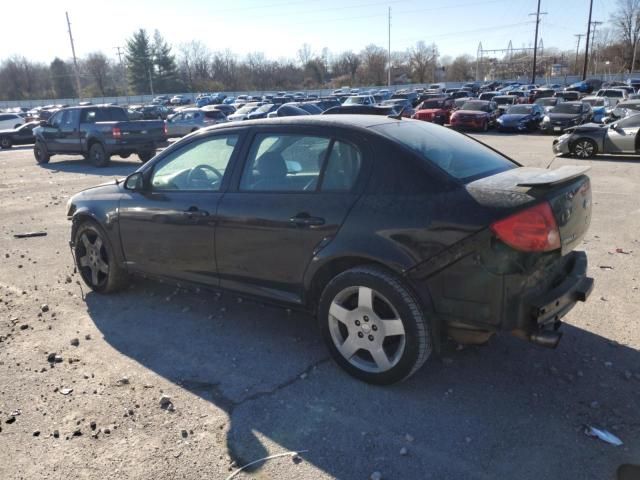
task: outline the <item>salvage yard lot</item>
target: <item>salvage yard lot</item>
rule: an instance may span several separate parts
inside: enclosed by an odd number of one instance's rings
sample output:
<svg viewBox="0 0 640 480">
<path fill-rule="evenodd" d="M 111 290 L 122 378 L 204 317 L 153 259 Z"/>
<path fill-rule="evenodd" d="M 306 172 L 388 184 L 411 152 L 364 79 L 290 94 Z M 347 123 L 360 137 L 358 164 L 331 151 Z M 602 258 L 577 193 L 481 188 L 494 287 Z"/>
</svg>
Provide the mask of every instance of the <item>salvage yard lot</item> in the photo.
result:
<svg viewBox="0 0 640 480">
<path fill-rule="evenodd" d="M 441 358 L 431 358 L 422 370 L 405 383 L 387 387 L 370 386 L 350 378 L 330 361 L 311 317 L 228 295 L 190 291 L 139 279 L 128 291 L 108 297 L 82 291 L 69 252 L 65 205 L 69 196 L 81 189 L 128 174 L 140 165 L 137 159 L 113 160 L 109 168 L 97 169 L 76 158 L 55 156 L 48 165 L 37 166 L 29 146 L 0 152 L 0 422 L 0 478 L 225 479 L 237 466 L 280 452 L 305 450 L 298 462 L 287 456 L 270 460 L 251 473 L 242 473 L 233 478 L 314 479 L 322 478 L 367 479 L 376 470 L 386 479 L 443 478 L 610 479 L 620 463 L 640 463 L 640 170 L 640 158 L 602 156 L 588 162 L 551 156 L 551 137 L 489 134 L 473 135 L 528 166 L 590 165 L 594 204 L 592 224 L 584 242 L 596 286 L 587 303 L 579 303 L 567 317 L 559 347 L 553 352 L 507 336 L 493 338 L 488 346 L 459 349 L 448 344 Z M 584 425 L 600 425 L 620 437 L 625 445 L 616 447 L 584 435 Z M 14 233 L 46 230 L 45 237 L 15 239 Z M 169 395 L 174 411 L 159 406 L 162 395 Z M 46 356 L 59 353 L 63 361 L 50 366 Z"/>
</svg>

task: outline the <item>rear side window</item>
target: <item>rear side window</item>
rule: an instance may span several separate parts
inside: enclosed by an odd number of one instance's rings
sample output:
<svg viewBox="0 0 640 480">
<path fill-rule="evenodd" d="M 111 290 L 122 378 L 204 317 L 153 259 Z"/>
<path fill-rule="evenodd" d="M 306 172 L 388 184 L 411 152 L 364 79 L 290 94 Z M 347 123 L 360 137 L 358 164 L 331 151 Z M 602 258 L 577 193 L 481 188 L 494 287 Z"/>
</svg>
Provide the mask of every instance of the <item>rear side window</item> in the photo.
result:
<svg viewBox="0 0 640 480">
<path fill-rule="evenodd" d="M 208 118 L 215 119 L 222 119 L 224 118 L 224 114 L 222 112 L 213 110 L 215 111 L 209 111 L 205 112 L 205 116 Z"/>
<path fill-rule="evenodd" d="M 443 170 L 453 177 L 465 183 L 517 167 L 514 162 L 474 140 L 466 136 L 453 131 L 422 122 L 401 122 L 381 124 L 371 128 L 375 131 L 415 152 L 424 161 L 436 166 Z"/>
<path fill-rule="evenodd" d="M 359 151 L 353 146 L 345 142 L 335 141 L 331 149 L 324 172 L 321 187 L 321 191 L 349 191 L 354 185 L 360 170 L 361 162 L 361 156 Z"/>
</svg>

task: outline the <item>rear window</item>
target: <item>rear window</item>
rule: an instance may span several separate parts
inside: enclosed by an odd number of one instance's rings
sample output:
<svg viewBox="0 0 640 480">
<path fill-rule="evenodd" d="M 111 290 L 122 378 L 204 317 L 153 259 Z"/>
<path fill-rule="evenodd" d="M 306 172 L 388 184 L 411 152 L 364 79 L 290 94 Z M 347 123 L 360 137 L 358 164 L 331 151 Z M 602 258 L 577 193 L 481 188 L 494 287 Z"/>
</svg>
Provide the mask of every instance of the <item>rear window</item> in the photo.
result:
<svg viewBox="0 0 640 480">
<path fill-rule="evenodd" d="M 401 121 L 374 126 L 372 129 L 388 138 L 400 143 L 415 153 L 425 161 L 435 165 L 457 179 L 465 183 L 518 167 L 514 162 L 471 138 L 451 130 L 429 124 L 425 122 L 408 122 Z"/>
</svg>

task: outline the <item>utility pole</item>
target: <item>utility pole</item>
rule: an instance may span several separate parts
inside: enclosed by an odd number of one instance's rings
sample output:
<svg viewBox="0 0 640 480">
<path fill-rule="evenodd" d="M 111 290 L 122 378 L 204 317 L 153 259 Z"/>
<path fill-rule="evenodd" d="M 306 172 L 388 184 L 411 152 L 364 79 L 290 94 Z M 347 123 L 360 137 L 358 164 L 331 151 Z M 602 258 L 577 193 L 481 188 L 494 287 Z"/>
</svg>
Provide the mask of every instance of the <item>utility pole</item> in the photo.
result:
<svg viewBox="0 0 640 480">
<path fill-rule="evenodd" d="M 638 39 L 636 39 L 634 43 L 634 47 L 633 51 L 632 62 L 631 64 L 629 73 L 632 74 L 634 70 L 634 68 L 636 61 L 636 55 L 637 51 Z"/>
<path fill-rule="evenodd" d="M 585 56 L 584 60 L 582 80 L 585 81 L 587 74 L 588 60 L 589 48 L 589 44 L 591 29 L 592 14 L 593 0 L 590 0 L 590 4 L 588 22 L 588 28 L 586 36 Z"/>
<path fill-rule="evenodd" d="M 597 75 L 598 50 L 596 48 L 596 27 L 604 22 L 598 21 L 593 21 L 592 23 L 593 27 L 592 40 L 592 47 L 594 62 L 594 75 Z"/>
<path fill-rule="evenodd" d="M 537 9 L 536 13 L 528 14 L 531 16 L 536 15 L 536 23 L 534 45 L 534 52 L 533 65 L 532 78 L 531 83 L 534 84 L 536 79 L 537 58 L 538 40 L 538 36 L 540 19 L 540 15 L 546 15 L 548 12 L 540 12 L 541 0 L 538 0 L 537 5 Z"/>
<path fill-rule="evenodd" d="M 579 49 L 581 38 L 585 36 L 584 34 L 574 34 L 575 37 L 577 37 L 577 43 L 575 61 L 575 70 L 577 74 L 578 72 L 578 63 Z"/>
<path fill-rule="evenodd" d="M 127 94 L 127 88 L 126 69 L 126 65 L 123 61 L 122 54 L 123 56 L 123 48 L 120 46 L 115 46 L 117 47 L 112 47 L 117 50 L 117 55 L 119 59 L 120 66 L 122 74 L 123 93 Z"/>
<path fill-rule="evenodd" d="M 78 65 L 76 56 L 75 49 L 68 12 L 65 12 L 68 27 L 68 31 L 70 40 L 73 57 L 75 72 L 76 86 L 78 99 L 82 98 L 81 97 L 81 90 L 80 77 Z"/>
<path fill-rule="evenodd" d="M 392 66 L 391 59 L 391 7 L 388 7 L 388 85 L 390 88 L 391 84 L 391 70 Z"/>
<path fill-rule="evenodd" d="M 120 46 L 115 46 L 117 47 L 112 47 L 117 50 L 117 57 L 118 55 L 120 65 L 123 66 L 122 53 L 122 47 Z"/>
</svg>

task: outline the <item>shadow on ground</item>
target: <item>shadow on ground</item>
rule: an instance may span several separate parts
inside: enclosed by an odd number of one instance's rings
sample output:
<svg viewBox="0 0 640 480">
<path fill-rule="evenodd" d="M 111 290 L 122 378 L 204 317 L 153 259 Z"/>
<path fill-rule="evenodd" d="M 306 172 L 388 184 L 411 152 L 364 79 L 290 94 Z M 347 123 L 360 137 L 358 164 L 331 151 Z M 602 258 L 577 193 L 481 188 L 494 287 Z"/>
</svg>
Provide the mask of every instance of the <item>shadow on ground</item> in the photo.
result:
<svg viewBox="0 0 640 480">
<path fill-rule="evenodd" d="M 143 164 L 133 155 L 128 159 L 117 160 L 112 159 L 107 167 L 100 168 L 94 166 L 87 161 L 80 157 L 73 159 L 56 161 L 55 155 L 51 158 L 50 163 L 40 165 L 41 168 L 52 171 L 54 173 L 75 173 L 99 176 L 114 177 L 123 177 L 132 173 Z"/>
<path fill-rule="evenodd" d="M 86 300 L 91 317 L 110 345 L 145 367 L 227 411 L 231 421 L 226 446 L 240 465 L 277 451 L 308 449 L 303 458 L 324 473 L 344 479 L 367 478 L 374 469 L 383 472 L 385 478 L 554 479 L 565 478 L 610 479 L 620 464 L 640 462 L 640 377 L 640 352 L 566 324 L 562 343 L 556 351 L 544 350 L 510 337 L 495 338 L 488 346 L 447 351 L 444 359 L 431 359 L 419 373 L 405 383 L 389 387 L 373 387 L 350 378 L 329 361 L 312 319 L 307 315 L 246 301 L 239 303 L 234 296 L 173 291 L 169 286 L 141 281 L 125 293 L 109 297 L 89 293 Z M 622 438 L 626 445 L 617 448 L 584 435 L 584 424 L 598 424 Z M 398 455 L 401 448 L 408 447 L 408 456 Z"/>
</svg>

